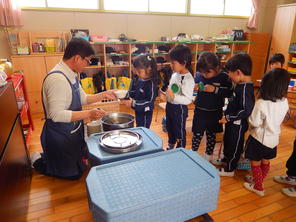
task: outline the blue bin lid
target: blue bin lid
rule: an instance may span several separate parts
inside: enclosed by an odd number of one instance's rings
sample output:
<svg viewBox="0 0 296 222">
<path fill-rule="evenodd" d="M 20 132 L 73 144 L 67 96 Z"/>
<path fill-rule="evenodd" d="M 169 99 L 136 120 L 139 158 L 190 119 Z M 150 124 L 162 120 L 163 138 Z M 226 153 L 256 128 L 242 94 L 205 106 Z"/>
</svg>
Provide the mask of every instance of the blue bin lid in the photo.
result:
<svg viewBox="0 0 296 222">
<path fill-rule="evenodd" d="M 113 160 L 115 158 L 121 159 L 126 157 L 131 157 L 138 154 L 143 153 L 148 153 L 154 150 L 161 151 L 163 150 L 163 143 L 161 138 L 154 132 L 150 129 L 143 127 L 137 127 L 135 128 L 129 128 L 128 130 L 134 131 L 138 133 L 142 136 L 143 142 L 140 146 L 141 146 L 140 149 L 135 151 L 121 154 L 115 154 L 107 152 L 99 148 L 99 145 L 98 140 L 100 136 L 104 134 L 105 133 L 99 133 L 93 134 L 87 139 L 86 140 L 88 150 L 91 155 L 103 161 Z"/>
<path fill-rule="evenodd" d="M 177 149 L 156 153 L 125 160 L 94 167 L 91 170 L 86 180 L 87 186 L 91 201 L 99 210 L 101 215 L 117 216 L 149 205 L 154 204 L 167 198 L 171 198 L 177 195 L 181 195 L 185 192 L 191 192 L 202 184 L 208 184 L 210 187 L 211 183 L 219 186 L 220 180 L 215 167 L 195 152 L 181 148 Z"/>
</svg>

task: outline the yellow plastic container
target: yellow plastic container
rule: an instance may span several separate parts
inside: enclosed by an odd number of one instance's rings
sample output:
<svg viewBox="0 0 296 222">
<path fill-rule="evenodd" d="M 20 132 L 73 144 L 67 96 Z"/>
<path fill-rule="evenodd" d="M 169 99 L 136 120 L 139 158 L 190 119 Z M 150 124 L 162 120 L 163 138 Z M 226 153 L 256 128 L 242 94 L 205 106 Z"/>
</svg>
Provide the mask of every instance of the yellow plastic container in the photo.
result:
<svg viewBox="0 0 296 222">
<path fill-rule="evenodd" d="M 49 53 L 56 52 L 56 48 L 55 39 L 46 39 L 45 42 L 45 51 Z"/>
<path fill-rule="evenodd" d="M 57 52 L 56 51 L 56 47 L 51 47 L 45 46 L 45 51 L 49 53 Z"/>
<path fill-rule="evenodd" d="M 55 39 L 46 39 L 45 42 L 45 46 L 50 47 L 55 47 Z"/>
<path fill-rule="evenodd" d="M 12 75 L 13 73 L 12 63 L 11 65 L 10 61 L 9 63 L 7 59 L 0 59 L 0 70 L 3 71 L 8 75 Z"/>
</svg>

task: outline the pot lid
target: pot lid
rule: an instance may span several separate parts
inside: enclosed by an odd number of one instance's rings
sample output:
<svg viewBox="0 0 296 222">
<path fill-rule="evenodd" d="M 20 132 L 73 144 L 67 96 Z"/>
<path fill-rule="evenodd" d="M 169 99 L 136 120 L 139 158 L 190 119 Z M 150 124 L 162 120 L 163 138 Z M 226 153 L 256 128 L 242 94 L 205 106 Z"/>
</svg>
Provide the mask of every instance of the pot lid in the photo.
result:
<svg viewBox="0 0 296 222">
<path fill-rule="evenodd" d="M 100 144 L 103 149 L 108 152 L 115 153 L 121 153 L 133 151 L 139 148 L 139 147 L 142 142 L 142 136 L 139 134 L 135 132 L 128 130 L 115 130 L 104 134 L 100 137 Z"/>
</svg>

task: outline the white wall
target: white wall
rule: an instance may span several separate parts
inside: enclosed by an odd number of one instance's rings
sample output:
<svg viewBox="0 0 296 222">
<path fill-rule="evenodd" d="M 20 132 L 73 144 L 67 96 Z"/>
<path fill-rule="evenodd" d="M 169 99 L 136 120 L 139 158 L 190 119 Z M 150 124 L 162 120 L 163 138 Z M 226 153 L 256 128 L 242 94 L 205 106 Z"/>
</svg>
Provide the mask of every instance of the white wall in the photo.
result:
<svg viewBox="0 0 296 222">
<path fill-rule="evenodd" d="M 117 38 L 120 33 L 124 33 L 130 38 L 134 38 L 140 40 L 159 40 L 161 36 L 174 36 L 180 32 L 184 32 L 188 34 L 198 34 L 205 37 L 219 35 L 222 30 L 235 28 L 234 27 L 246 29 L 247 19 L 231 18 L 198 17 L 192 16 L 149 15 L 133 14 L 104 13 L 90 12 L 74 12 L 52 11 L 45 11 L 23 10 L 22 17 L 24 26 L 21 28 L 24 30 L 44 30 L 49 31 L 64 30 L 66 31 L 74 28 L 89 29 L 92 34 L 102 34 Z M 296 2 L 296 0 L 261 0 L 259 12 L 260 14 L 258 32 L 272 32 L 276 7 L 277 4 L 282 4 Z M 4 37 L 3 32 L 0 32 L 0 58 L 4 58 L 9 56 L 7 48 L 7 44 Z"/>
<path fill-rule="evenodd" d="M 121 33 L 125 33 L 130 38 L 153 40 L 159 40 L 161 36 L 173 36 L 180 32 L 184 32 L 188 34 L 199 34 L 205 36 L 205 37 L 219 34 L 223 29 L 232 28 L 236 26 L 240 28 L 245 27 L 247 19 L 218 18 L 202 17 L 179 16 L 157 15 L 124 14 L 101 13 L 87 12 L 64 12 L 42 11 L 23 11 L 24 30 L 68 30 L 72 28 L 84 28 L 89 29 L 91 33 L 98 34 L 105 34 L 112 37 L 117 37 Z"/>
</svg>

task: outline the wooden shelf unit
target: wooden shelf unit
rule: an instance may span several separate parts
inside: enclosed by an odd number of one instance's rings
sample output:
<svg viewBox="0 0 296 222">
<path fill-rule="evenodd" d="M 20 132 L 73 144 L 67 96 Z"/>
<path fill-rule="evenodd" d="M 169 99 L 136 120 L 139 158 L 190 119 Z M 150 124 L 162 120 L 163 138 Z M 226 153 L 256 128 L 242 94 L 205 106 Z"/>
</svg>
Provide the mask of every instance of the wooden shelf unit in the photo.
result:
<svg viewBox="0 0 296 222">
<path fill-rule="evenodd" d="M 153 42 L 107 42 L 91 43 L 91 44 L 95 51 L 95 57 L 99 59 L 100 64 L 86 67 L 83 71 L 89 76 L 102 71 L 105 76 L 109 73 L 114 76 L 118 76 L 126 73 L 130 78 L 132 75 L 132 59 L 138 54 L 132 53 L 132 48 L 137 44 L 143 44 L 149 47 L 149 54 L 155 58 L 158 57 L 163 57 L 166 62 L 164 63 L 158 63 L 157 66 L 160 69 L 165 66 L 169 66 L 170 64 L 169 56 L 167 52 L 155 52 L 155 50 L 160 45 L 165 45 L 171 48 L 178 44 L 185 44 L 189 46 L 192 52 L 192 67 L 195 75 L 196 69 L 196 64 L 200 53 L 206 51 L 216 52 L 216 46 L 219 44 L 229 44 L 231 47 L 231 53 L 218 53 L 226 56 L 223 60 L 222 64 L 233 55 L 239 50 L 248 52 L 251 44 L 250 41 L 211 41 L 213 42 L 205 41 L 179 42 L 167 42 L 155 41 Z M 42 82 L 46 74 L 61 60 L 63 53 L 55 52 L 57 53 L 35 53 L 28 55 L 12 55 L 11 58 L 14 71 L 20 70 L 23 72 L 30 105 L 33 114 L 38 113 L 42 113 L 43 111 L 41 100 L 41 92 Z M 124 61 L 129 63 L 127 65 L 111 65 L 112 60 L 112 56 L 118 56 L 118 55 L 123 57 Z M 106 53 L 106 46 L 113 47 L 116 51 L 116 53 Z"/>
<path fill-rule="evenodd" d="M 22 127 L 24 132 L 26 144 L 28 145 L 31 137 L 32 132 L 34 129 L 33 119 L 31 114 L 31 110 L 29 104 L 27 91 L 25 86 L 24 77 L 23 75 L 19 73 L 15 73 L 8 79 L 13 83 L 14 91 L 15 89 L 15 94 L 18 105 Z"/>
<path fill-rule="evenodd" d="M 222 60 L 222 64 L 226 62 L 229 58 L 235 54 L 240 53 L 248 53 L 250 48 L 250 41 L 200 41 L 182 42 L 172 41 L 168 42 L 157 41 L 153 41 L 149 42 L 103 42 L 91 43 L 95 51 L 95 57 L 99 59 L 101 65 L 95 66 L 89 66 L 85 68 L 85 71 L 89 76 L 96 71 L 95 68 L 102 70 L 102 68 L 106 77 L 108 72 L 113 76 L 117 76 L 121 75 L 125 70 L 131 78 L 132 74 L 132 59 L 139 54 L 132 52 L 132 48 L 136 45 L 143 45 L 148 46 L 149 50 L 148 54 L 155 58 L 158 57 L 163 57 L 165 61 L 164 63 L 157 63 L 157 67 L 170 65 L 170 61 L 169 57 L 168 52 L 155 52 L 159 45 L 163 45 L 169 47 L 170 49 L 178 44 L 185 44 L 189 47 L 192 52 L 192 67 L 195 74 L 196 70 L 196 64 L 200 53 L 207 51 L 211 51 L 220 55 Z M 127 62 L 130 65 L 111 65 L 111 56 L 118 56 L 122 57 L 123 61 Z M 228 45 L 230 50 L 231 51 L 226 52 L 217 50 L 217 46 L 218 47 L 222 45 Z M 106 47 L 111 47 L 115 49 L 116 53 L 106 53 Z"/>
<path fill-rule="evenodd" d="M 289 51 L 288 63 L 287 64 L 287 69 L 291 74 L 291 78 L 296 79 L 296 52 L 294 51 Z"/>
<path fill-rule="evenodd" d="M 87 69 L 97 69 L 106 68 L 104 66 L 96 65 L 91 65 L 84 68 Z"/>
<path fill-rule="evenodd" d="M 39 55 L 48 54 L 63 53 L 67 43 L 70 39 L 70 33 L 66 31 L 16 31 L 12 30 L 14 31 L 8 31 L 7 36 L 12 55 L 17 55 L 17 47 L 20 46 L 24 47 L 28 47 L 29 51 L 31 55 Z M 43 46 L 46 46 L 46 41 L 49 40 L 49 39 L 53 41 L 54 45 L 52 52 L 39 52 L 35 51 L 34 53 L 33 44 L 36 43 L 43 44 Z M 44 50 L 46 50 L 45 47 Z"/>
</svg>

